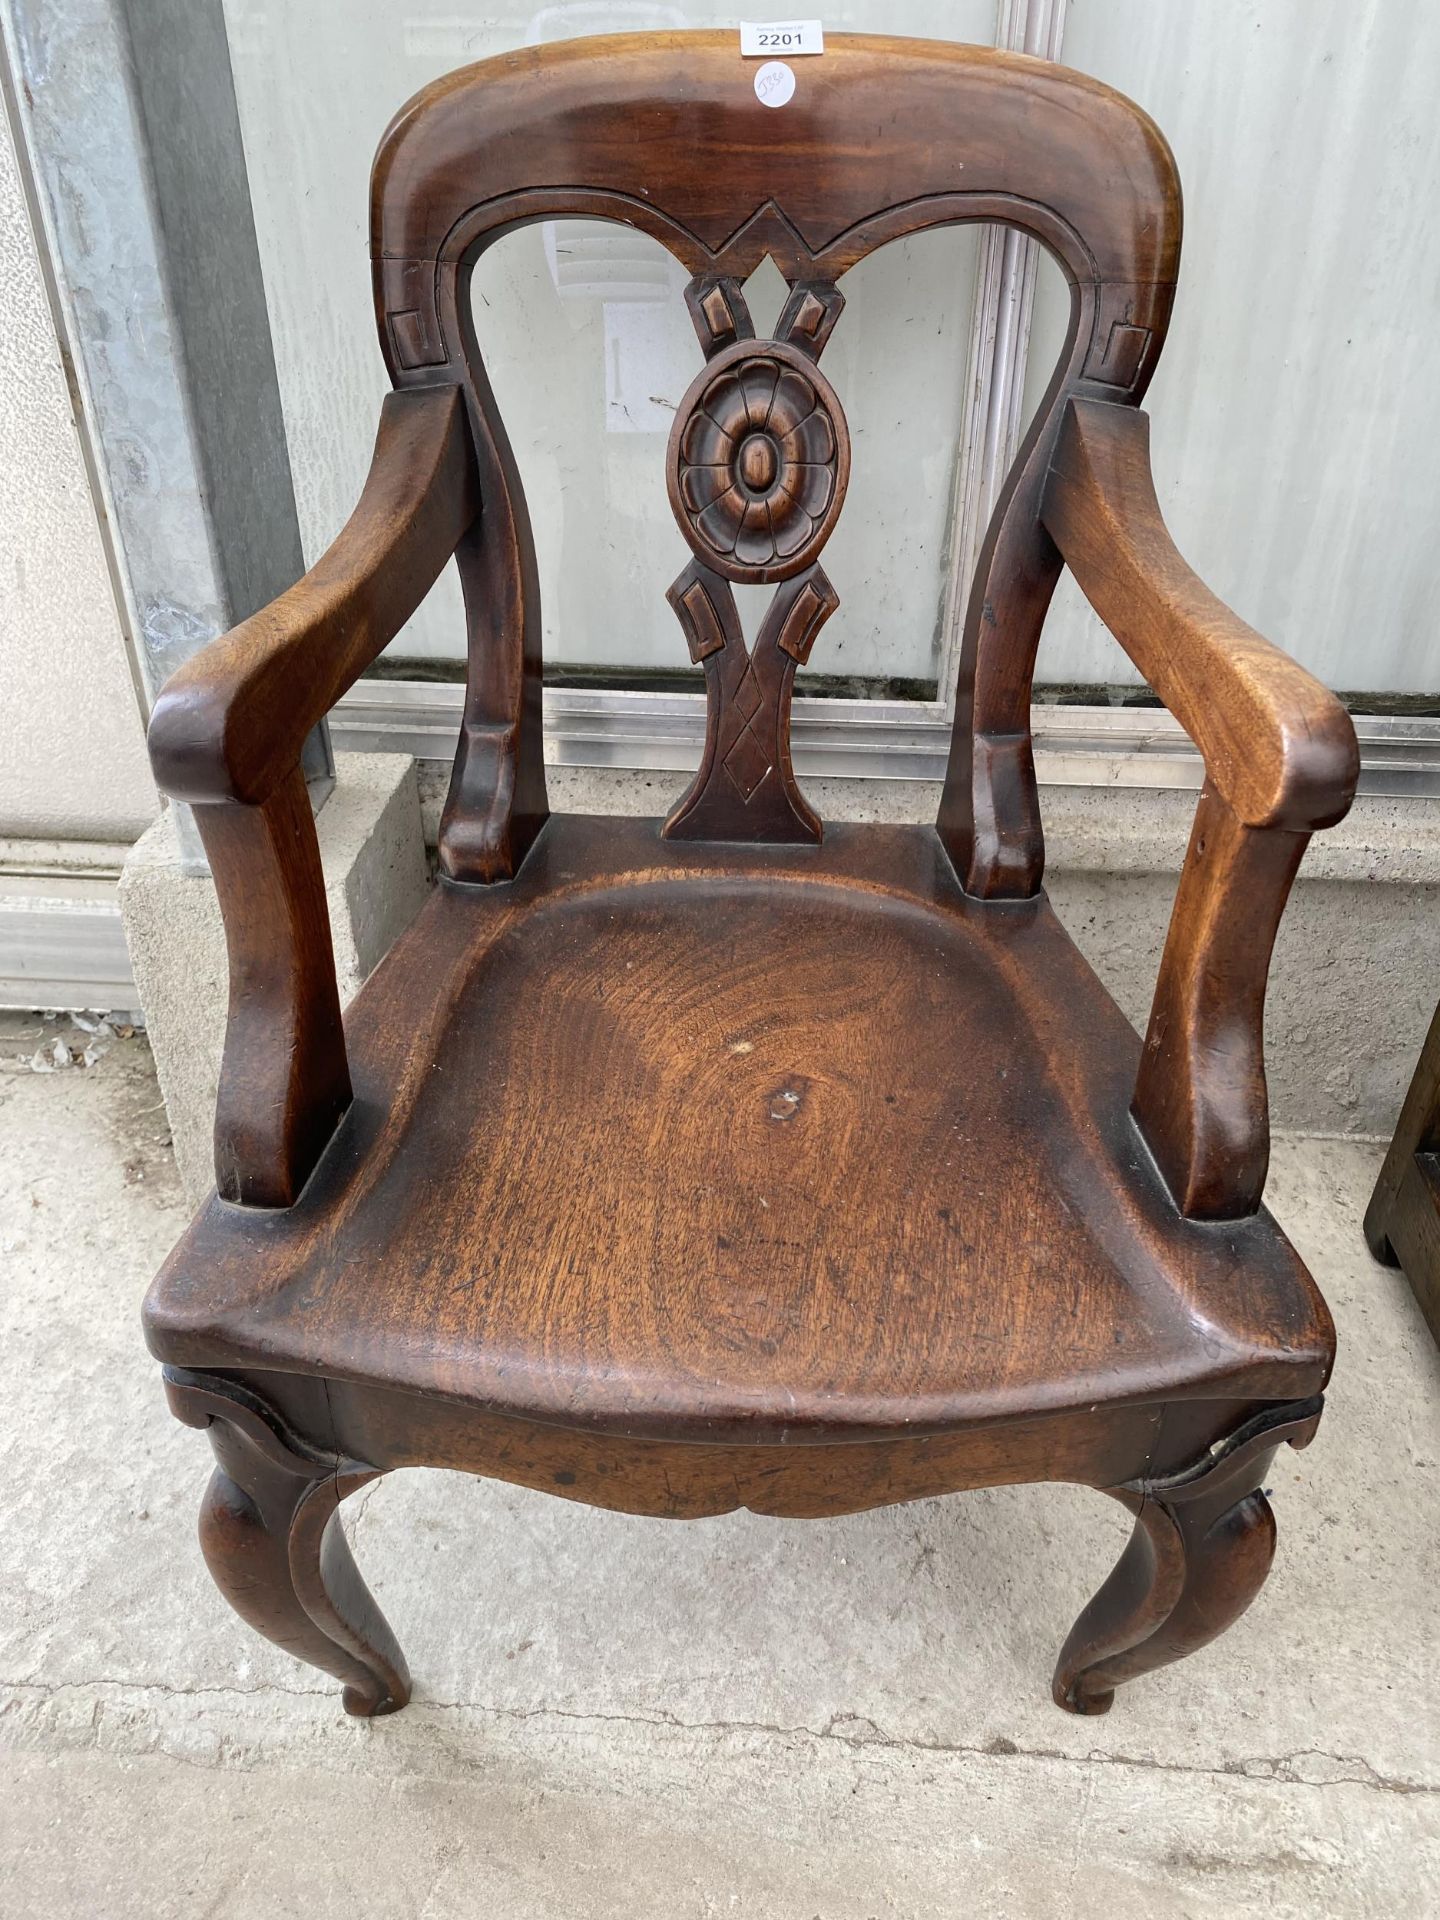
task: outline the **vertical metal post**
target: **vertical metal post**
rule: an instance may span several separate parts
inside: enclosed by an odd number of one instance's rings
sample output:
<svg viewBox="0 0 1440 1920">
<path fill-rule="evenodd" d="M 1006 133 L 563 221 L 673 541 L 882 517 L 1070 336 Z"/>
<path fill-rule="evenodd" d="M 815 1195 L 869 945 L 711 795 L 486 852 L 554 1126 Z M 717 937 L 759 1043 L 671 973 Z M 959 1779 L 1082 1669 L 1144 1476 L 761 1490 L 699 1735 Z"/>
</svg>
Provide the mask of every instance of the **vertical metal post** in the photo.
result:
<svg viewBox="0 0 1440 1920">
<path fill-rule="evenodd" d="M 146 704 L 181 660 L 274 597 L 303 572 L 303 558 L 221 0 L 0 0 L 14 105 L 53 281 L 57 321 L 109 533 L 109 546 Z M 328 730 L 321 726 L 306 744 L 305 770 L 318 806 L 334 781 Z M 205 865 L 188 811 L 178 809 L 186 865 Z"/>
<path fill-rule="evenodd" d="M 940 684 L 943 698 L 953 707 L 959 650 L 976 562 L 998 495 L 1018 450 L 1022 421 L 1026 361 L 1039 250 L 1038 243 L 1013 227 L 987 226 L 981 246 L 966 388 L 968 406 L 954 489 L 948 571 L 941 610 Z M 1059 57 L 1067 0 L 997 0 L 996 46 L 1053 60 Z"/>
</svg>

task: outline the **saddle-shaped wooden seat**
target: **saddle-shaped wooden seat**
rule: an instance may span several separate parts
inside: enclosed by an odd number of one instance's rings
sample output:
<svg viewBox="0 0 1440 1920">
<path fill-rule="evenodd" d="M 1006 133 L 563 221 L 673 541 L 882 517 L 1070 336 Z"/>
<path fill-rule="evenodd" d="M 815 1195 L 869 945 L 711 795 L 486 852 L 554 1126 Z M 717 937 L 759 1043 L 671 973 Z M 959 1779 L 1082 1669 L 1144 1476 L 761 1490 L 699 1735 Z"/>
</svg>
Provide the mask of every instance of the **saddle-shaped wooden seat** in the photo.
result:
<svg viewBox="0 0 1440 1920">
<path fill-rule="evenodd" d="M 1128 1112 L 1140 1043 L 1041 897 L 999 909 L 966 899 L 931 828 L 831 829 L 824 843 L 736 871 L 725 850 L 664 842 L 654 821 L 553 818 L 513 887 L 439 891 L 364 989 L 347 1022 L 354 1099 L 302 1195 L 279 1213 L 210 1202 L 177 1250 L 149 1303 L 150 1340 L 163 1359 L 187 1367 L 253 1367 L 405 1389 L 527 1419 L 650 1437 L 784 1443 L 944 1432 L 972 1424 L 1182 1397 L 1301 1398 L 1322 1388 L 1332 1340 L 1327 1312 L 1297 1257 L 1266 1213 L 1216 1228 L 1179 1217 Z"/>
<path fill-rule="evenodd" d="M 1164 141 L 1130 102 L 1059 67 L 970 47 L 832 36 L 782 111 L 760 107 L 730 34 L 663 34 L 539 47 L 447 77 L 401 111 L 376 159 L 373 234 L 377 309 L 392 379 L 369 481 L 351 523 L 302 583 L 179 671 L 157 702 L 150 742 L 160 784 L 194 806 L 227 921 L 232 1005 L 216 1124 L 217 1185 L 149 1294 L 145 1327 L 179 1416 L 209 1429 L 219 1463 L 202 1511 L 202 1541 L 219 1585 L 260 1631 L 344 1680 L 351 1711 L 387 1711 L 409 1697 L 404 1663 L 331 1522 L 339 1500 L 383 1470 L 424 1463 L 464 1468 L 635 1513 L 818 1515 L 1010 1480 L 1067 1479 L 1108 1491 L 1138 1515 L 1132 1544 L 1065 1644 L 1054 1686 L 1062 1706 L 1101 1712 L 1118 1682 L 1195 1649 L 1237 1617 L 1263 1581 L 1274 1539 L 1261 1479 L 1277 1444 L 1309 1439 L 1334 1348 L 1326 1307 L 1260 1200 L 1269 1149 L 1260 1024 L 1272 938 L 1309 832 L 1344 813 L 1357 775 L 1354 735 L 1338 701 L 1214 600 L 1177 555 L 1156 507 L 1141 398 L 1165 334 L 1179 254 L 1179 192 Z M 940 222 L 1007 219 L 1053 250 L 1075 288 L 1070 337 L 986 538 L 969 611 L 951 765 L 935 827 L 822 829 L 790 767 L 791 683 L 838 604 L 819 555 L 841 518 L 851 455 L 842 402 L 819 368 L 850 266 L 887 240 Z M 548 817 L 540 736 L 538 599 L 523 496 L 472 335 L 466 285 L 477 253 L 517 223 L 569 213 L 613 217 L 656 235 L 685 263 L 702 364 L 668 442 L 669 498 L 689 553 L 669 596 L 708 693 L 701 769 L 665 822 Z M 1143 1045 L 1066 935 L 1048 902 L 1027 714 L 1036 643 L 1062 562 L 1199 746 L 1207 773 Z M 341 1020 L 300 749 L 307 731 L 396 632 L 453 554 L 470 622 L 469 690 L 431 900 Z M 772 340 L 756 339 L 742 284 L 768 253 L 791 286 Z M 777 587 L 753 647 L 740 630 L 732 582 Z"/>
</svg>

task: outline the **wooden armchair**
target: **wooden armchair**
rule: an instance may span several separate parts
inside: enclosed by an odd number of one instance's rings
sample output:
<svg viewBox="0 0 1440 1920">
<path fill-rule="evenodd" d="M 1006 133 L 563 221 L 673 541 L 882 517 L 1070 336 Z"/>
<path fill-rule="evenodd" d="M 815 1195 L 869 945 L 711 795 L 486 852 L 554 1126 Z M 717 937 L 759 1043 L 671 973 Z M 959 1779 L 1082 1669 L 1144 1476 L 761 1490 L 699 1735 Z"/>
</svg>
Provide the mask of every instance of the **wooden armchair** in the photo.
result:
<svg viewBox="0 0 1440 1920">
<path fill-rule="evenodd" d="M 232 997 L 216 1127 L 217 1185 L 150 1291 L 144 1323 L 179 1418 L 208 1429 L 218 1463 L 202 1507 L 201 1540 L 218 1585 L 254 1628 L 343 1681 L 350 1712 L 395 1710 L 411 1690 L 402 1655 L 353 1566 L 334 1512 L 349 1492 L 393 1467 L 452 1466 L 635 1514 L 821 1516 L 998 1483 L 1051 1479 L 1103 1489 L 1136 1514 L 1132 1543 L 1063 1646 L 1054 1697 L 1073 1712 L 1104 1712 L 1118 1683 L 1193 1651 L 1237 1618 L 1264 1581 L 1274 1542 L 1262 1481 L 1275 1447 L 1313 1435 L 1334 1347 L 1325 1303 L 1260 1200 L 1268 1156 L 1261 1013 L 1272 939 L 1309 832 L 1343 816 L 1358 774 L 1354 734 L 1338 701 L 1208 594 L 1171 545 L 1155 501 L 1140 401 L 1164 339 L 1180 254 L 1180 193 L 1166 143 L 1134 104 L 1072 71 L 983 48 L 834 35 L 780 111 L 760 106 L 732 34 L 677 32 L 534 47 L 449 75 L 400 111 L 374 165 L 373 254 L 378 327 L 393 382 L 359 508 L 302 582 L 180 670 L 156 703 L 150 743 L 161 786 L 194 806 L 226 917 Z M 963 220 L 1013 222 L 1051 249 L 1074 288 L 1068 343 L 987 534 L 970 605 L 953 748 L 937 827 L 822 827 L 793 778 L 787 735 L 792 679 L 838 602 L 818 556 L 842 508 L 851 453 L 841 403 L 819 367 L 850 266 L 899 235 Z M 703 766 L 665 823 L 546 814 L 536 570 L 522 490 L 471 330 L 469 268 L 508 229 L 555 215 L 605 216 L 656 236 L 683 262 L 702 361 L 667 448 L 669 497 L 691 556 L 668 596 L 709 693 Z M 1207 771 L 1143 1046 L 1073 945 L 1048 904 L 1028 716 L 1036 643 L 1062 562 L 1202 751 Z M 430 901 L 341 1020 L 300 748 L 307 731 L 392 636 L 456 554 L 469 625 L 469 691 Z M 791 287 L 773 339 L 756 339 L 741 284 L 768 253 Z M 731 582 L 778 587 L 752 651 L 741 636 Z"/>
</svg>

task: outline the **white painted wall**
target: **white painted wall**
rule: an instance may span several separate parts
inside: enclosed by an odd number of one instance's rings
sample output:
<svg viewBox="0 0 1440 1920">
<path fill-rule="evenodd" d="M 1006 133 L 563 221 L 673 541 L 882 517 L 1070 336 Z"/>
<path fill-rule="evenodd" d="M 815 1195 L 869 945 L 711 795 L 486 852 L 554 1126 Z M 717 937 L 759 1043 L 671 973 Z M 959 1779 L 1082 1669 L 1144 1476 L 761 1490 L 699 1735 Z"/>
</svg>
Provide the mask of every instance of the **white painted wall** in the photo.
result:
<svg viewBox="0 0 1440 1920">
<path fill-rule="evenodd" d="M 1176 151 L 1186 202 L 1181 284 L 1171 335 L 1147 401 L 1161 502 L 1173 533 L 1190 562 L 1236 610 L 1329 683 L 1346 691 L 1440 691 L 1440 564 L 1435 531 L 1440 482 L 1440 224 L 1433 204 L 1440 177 L 1440 8 L 1365 0 L 1069 0 L 1063 60 L 1121 89 L 1150 111 Z M 1039 662 L 1043 681 L 1111 682 L 1136 677 L 1067 577 L 1053 607 Z M 1027 386 L 1033 406 L 1052 368 L 1069 308 L 1058 271 L 1047 262 L 1038 291 Z"/>
<path fill-rule="evenodd" d="M 673 5 L 637 0 L 576 0 L 575 4 L 471 10 L 445 0 L 226 0 L 226 16 L 306 558 L 313 560 L 345 519 L 364 475 L 386 379 L 376 342 L 366 248 L 369 168 L 380 133 L 402 100 L 444 71 L 530 41 L 662 26 L 733 25 L 737 12 L 712 0 Z M 477 271 L 477 326 L 527 491 L 540 559 L 545 655 L 553 663 L 682 669 L 689 659 L 663 593 L 690 556 L 664 500 L 663 452 L 674 408 L 702 363 L 681 295 L 685 279 L 656 242 L 588 221 L 529 229 L 501 241 Z M 825 562 L 842 600 L 811 662 L 815 672 L 924 677 L 934 673 L 940 594 L 978 258 L 976 229 L 923 235 L 877 253 L 843 281 L 848 304 L 823 363 L 845 406 L 855 442 L 849 497 Z M 835 0 L 823 10 L 825 27 L 992 41 L 994 0 Z M 393 655 L 463 656 L 463 615 L 450 575 L 391 649 Z M 782 283 L 767 262 L 768 287 L 756 304 L 762 325 L 773 319 Z"/>
<path fill-rule="evenodd" d="M 0 328 L 0 669 L 7 695 L 0 707 L 0 837 L 131 840 L 154 818 L 159 804 L 147 770 L 141 713 L 130 671 L 9 132 L 0 117 L 0 286 L 5 289 L 4 324 Z"/>
</svg>

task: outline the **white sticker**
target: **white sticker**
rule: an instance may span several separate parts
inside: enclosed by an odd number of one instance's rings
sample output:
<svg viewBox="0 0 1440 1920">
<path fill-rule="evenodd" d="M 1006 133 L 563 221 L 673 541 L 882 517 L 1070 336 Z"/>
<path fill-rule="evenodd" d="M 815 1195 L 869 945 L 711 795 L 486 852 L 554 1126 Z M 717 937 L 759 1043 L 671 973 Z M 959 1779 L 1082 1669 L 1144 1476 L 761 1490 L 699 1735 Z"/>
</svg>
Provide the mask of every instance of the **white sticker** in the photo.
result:
<svg viewBox="0 0 1440 1920">
<path fill-rule="evenodd" d="M 793 69 L 782 61 L 770 61 L 758 69 L 755 75 L 754 90 L 761 103 L 770 108 L 780 108 L 789 102 L 795 93 L 796 79 Z"/>
<path fill-rule="evenodd" d="M 819 19 L 767 23 L 740 23 L 741 57 L 822 55 L 824 51 L 823 26 Z"/>
</svg>

